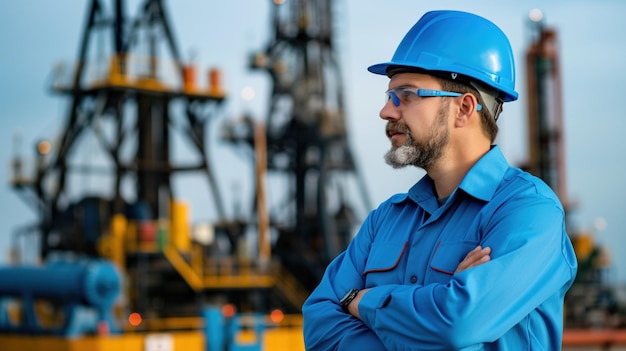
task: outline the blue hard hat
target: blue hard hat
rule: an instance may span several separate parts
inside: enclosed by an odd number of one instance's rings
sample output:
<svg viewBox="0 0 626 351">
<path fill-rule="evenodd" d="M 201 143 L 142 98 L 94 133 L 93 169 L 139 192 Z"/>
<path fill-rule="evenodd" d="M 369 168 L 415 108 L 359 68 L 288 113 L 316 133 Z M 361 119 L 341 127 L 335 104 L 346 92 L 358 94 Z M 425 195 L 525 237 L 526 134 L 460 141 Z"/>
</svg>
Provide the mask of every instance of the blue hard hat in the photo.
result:
<svg viewBox="0 0 626 351">
<path fill-rule="evenodd" d="M 450 73 L 452 77 L 462 76 L 473 81 L 478 81 L 502 93 L 502 99 L 507 102 L 517 100 L 518 94 L 515 90 L 515 69 L 513 53 L 508 39 L 501 29 L 487 19 L 467 12 L 444 10 L 427 12 L 419 20 L 407 33 L 397 48 L 391 61 L 370 66 L 368 70 L 373 73 L 385 75 L 390 67 L 397 66 L 422 70 Z"/>
</svg>

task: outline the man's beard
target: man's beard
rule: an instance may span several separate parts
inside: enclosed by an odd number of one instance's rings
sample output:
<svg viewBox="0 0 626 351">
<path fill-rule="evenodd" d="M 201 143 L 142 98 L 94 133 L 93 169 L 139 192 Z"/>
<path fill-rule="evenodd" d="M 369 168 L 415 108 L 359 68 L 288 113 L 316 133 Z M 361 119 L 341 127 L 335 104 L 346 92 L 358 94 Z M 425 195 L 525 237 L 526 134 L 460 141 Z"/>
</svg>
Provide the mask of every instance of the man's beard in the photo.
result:
<svg viewBox="0 0 626 351">
<path fill-rule="evenodd" d="M 393 130 L 405 134 L 406 140 L 404 144 L 398 147 L 392 146 L 390 150 L 384 156 L 386 163 L 390 165 L 394 168 L 402 168 L 411 165 L 425 169 L 432 164 L 443 155 L 444 150 L 449 138 L 449 130 L 447 126 L 448 103 L 443 103 L 439 111 L 435 122 L 430 130 L 429 134 L 424 142 L 417 141 L 413 138 L 409 129 L 406 124 L 394 122 L 389 122 L 387 126 L 387 130 Z"/>
</svg>

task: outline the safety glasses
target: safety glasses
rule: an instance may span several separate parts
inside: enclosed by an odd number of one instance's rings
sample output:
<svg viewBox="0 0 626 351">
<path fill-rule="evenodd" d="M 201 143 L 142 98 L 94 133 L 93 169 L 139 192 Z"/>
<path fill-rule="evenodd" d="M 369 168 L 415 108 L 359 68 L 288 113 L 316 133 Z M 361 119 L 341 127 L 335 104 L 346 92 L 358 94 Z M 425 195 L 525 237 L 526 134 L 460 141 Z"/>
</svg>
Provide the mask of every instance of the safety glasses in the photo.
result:
<svg viewBox="0 0 626 351">
<path fill-rule="evenodd" d="M 392 89 L 385 91 L 386 97 L 386 103 L 391 99 L 395 107 L 399 107 L 401 103 L 405 104 L 411 101 L 414 96 L 423 97 L 458 97 L 463 95 L 463 94 L 455 92 L 437 90 L 427 89 L 418 89 L 411 87 L 400 87 Z M 478 111 L 482 110 L 482 107 L 479 103 L 476 110 Z"/>
</svg>

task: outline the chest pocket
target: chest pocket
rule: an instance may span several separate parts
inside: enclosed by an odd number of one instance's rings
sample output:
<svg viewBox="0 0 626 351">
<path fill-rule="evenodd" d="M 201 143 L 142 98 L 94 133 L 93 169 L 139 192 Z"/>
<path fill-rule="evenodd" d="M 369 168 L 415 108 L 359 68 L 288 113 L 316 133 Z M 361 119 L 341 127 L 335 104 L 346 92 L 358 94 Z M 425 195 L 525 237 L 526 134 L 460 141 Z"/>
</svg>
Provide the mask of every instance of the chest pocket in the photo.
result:
<svg viewBox="0 0 626 351">
<path fill-rule="evenodd" d="M 407 248 L 408 242 L 403 243 L 388 243 L 375 245 L 371 248 L 365 268 L 364 274 L 366 279 L 366 286 L 372 286 L 384 284 L 400 283 L 402 280 L 400 269 L 396 269 L 399 265 L 403 255 Z"/>
<path fill-rule="evenodd" d="M 444 283 L 450 280 L 450 278 L 454 273 L 458 265 L 470 251 L 474 249 L 480 243 L 477 241 L 465 241 L 463 242 L 440 242 L 431 260 L 429 276 L 429 283 L 435 282 Z"/>
</svg>

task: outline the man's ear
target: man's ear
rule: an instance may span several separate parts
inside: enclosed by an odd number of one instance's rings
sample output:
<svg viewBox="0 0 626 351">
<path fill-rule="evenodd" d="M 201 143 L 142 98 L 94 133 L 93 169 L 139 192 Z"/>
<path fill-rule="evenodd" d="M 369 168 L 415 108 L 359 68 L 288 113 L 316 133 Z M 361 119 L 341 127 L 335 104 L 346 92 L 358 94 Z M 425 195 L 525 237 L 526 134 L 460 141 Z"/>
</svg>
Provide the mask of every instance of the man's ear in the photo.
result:
<svg viewBox="0 0 626 351">
<path fill-rule="evenodd" d="M 476 111 L 478 104 L 476 97 L 473 94 L 467 93 L 460 97 L 459 108 L 457 116 L 455 123 L 455 126 L 462 127 L 468 124 L 475 116 L 474 111 Z"/>
</svg>

